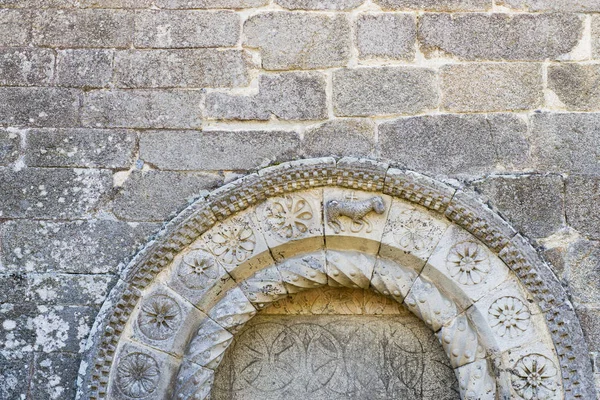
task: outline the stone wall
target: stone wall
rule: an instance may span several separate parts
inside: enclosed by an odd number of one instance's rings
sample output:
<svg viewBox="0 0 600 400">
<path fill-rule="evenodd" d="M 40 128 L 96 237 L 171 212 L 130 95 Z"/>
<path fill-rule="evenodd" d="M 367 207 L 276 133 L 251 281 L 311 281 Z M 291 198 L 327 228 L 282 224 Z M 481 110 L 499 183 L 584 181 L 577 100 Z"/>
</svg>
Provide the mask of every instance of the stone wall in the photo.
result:
<svg viewBox="0 0 600 400">
<path fill-rule="evenodd" d="M 190 201 L 212 189 L 265 165 L 305 157 L 354 155 L 383 160 L 395 166 L 419 171 L 478 194 L 540 249 L 570 293 L 585 332 L 600 388 L 600 112 L 600 0 L 0 0 L 0 208 L 1 214 L 0 317 L 0 399 L 72 399 L 84 341 L 99 308 L 122 266 L 151 235 Z"/>
</svg>

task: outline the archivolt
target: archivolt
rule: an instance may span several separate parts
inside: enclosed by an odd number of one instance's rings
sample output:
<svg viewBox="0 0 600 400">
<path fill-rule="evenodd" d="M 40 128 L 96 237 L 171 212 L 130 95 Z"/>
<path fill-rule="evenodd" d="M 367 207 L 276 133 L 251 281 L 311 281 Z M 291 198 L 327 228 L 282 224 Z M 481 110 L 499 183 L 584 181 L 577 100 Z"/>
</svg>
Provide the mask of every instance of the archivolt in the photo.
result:
<svg viewBox="0 0 600 400">
<path fill-rule="evenodd" d="M 436 332 L 456 372 L 463 398 L 483 399 L 534 398 L 595 398 L 590 367 L 579 324 L 560 284 L 532 247 L 499 217 L 465 193 L 418 174 L 394 169 L 369 160 L 327 158 L 294 162 L 268 168 L 226 186 L 192 205 L 173 221 L 128 265 L 95 322 L 80 371 L 79 398 L 154 399 L 204 399 L 209 395 L 214 372 L 236 331 L 262 308 L 283 296 L 323 285 L 368 288 L 403 303 Z"/>
</svg>

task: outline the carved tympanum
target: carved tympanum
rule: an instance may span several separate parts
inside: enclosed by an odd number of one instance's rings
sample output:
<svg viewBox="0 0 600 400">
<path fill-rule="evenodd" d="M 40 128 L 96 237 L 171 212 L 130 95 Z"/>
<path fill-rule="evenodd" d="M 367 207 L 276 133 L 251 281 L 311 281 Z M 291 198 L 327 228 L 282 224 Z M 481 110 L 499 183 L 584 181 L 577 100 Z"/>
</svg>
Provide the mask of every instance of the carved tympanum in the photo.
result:
<svg viewBox="0 0 600 400">
<path fill-rule="evenodd" d="M 374 212 L 382 215 L 385 211 L 384 199 L 380 196 L 375 196 L 368 199 L 360 201 L 352 200 L 330 200 L 325 205 L 325 211 L 328 225 L 337 233 L 345 230 L 339 219 L 341 216 L 350 218 L 352 222 L 350 230 L 355 233 L 359 232 L 366 227 L 366 233 L 371 232 L 373 228 L 371 223 L 366 217 L 369 213 Z"/>
</svg>

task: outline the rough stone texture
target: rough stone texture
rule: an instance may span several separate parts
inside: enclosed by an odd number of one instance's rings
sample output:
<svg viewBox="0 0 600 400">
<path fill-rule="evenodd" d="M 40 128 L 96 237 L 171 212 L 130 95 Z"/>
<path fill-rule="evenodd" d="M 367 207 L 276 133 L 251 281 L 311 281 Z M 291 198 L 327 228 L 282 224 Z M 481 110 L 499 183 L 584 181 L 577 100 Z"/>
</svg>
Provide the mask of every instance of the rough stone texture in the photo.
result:
<svg viewBox="0 0 600 400">
<path fill-rule="evenodd" d="M 31 34 L 31 14 L 29 10 L 0 9 L 0 46 L 26 46 L 30 40 Z"/>
<path fill-rule="evenodd" d="M 467 60 L 479 59 L 498 60 L 534 60 L 555 59 L 572 51 L 577 44 L 583 29 L 583 23 L 579 16 L 572 14 L 474 14 L 466 13 L 464 14 L 426 14 L 420 19 L 419 30 L 419 38 L 422 50 L 426 56 L 433 57 L 438 52 Z"/>
<path fill-rule="evenodd" d="M 112 81 L 114 53 L 112 50 L 82 49 L 58 50 L 56 78 L 55 81 L 58 86 L 77 87 L 105 87 Z"/>
<path fill-rule="evenodd" d="M 237 44 L 240 34 L 240 18 L 235 12 L 223 11 L 212 12 L 187 10 L 183 11 L 150 10 L 138 12 L 136 16 L 135 34 L 134 43 L 136 48 L 182 48 L 213 47 L 230 47 Z"/>
<path fill-rule="evenodd" d="M 132 50 L 117 53 L 115 59 L 115 77 L 116 85 L 128 88 L 167 88 L 174 87 L 191 88 L 245 86 L 249 84 L 248 65 L 247 57 L 242 51 L 236 50 L 223 51 L 199 49 L 195 50 L 187 50 Z"/>
<path fill-rule="evenodd" d="M 579 318 L 580 318 L 582 326 L 586 340 L 591 345 L 589 347 L 591 352 L 600 352 L 600 309 L 596 308 L 580 308 L 576 310 Z"/>
<path fill-rule="evenodd" d="M 45 87 L 34 88 L 0 87 L 0 124 L 12 126 L 40 126 L 68 127 L 77 125 L 79 121 L 79 105 L 81 94 L 80 90 L 74 89 L 64 89 Z"/>
<path fill-rule="evenodd" d="M 203 92 L 198 90 L 187 90 L 183 91 L 171 90 L 167 91 L 149 90 L 110 90 L 108 91 L 92 91 L 85 94 L 81 119 L 84 126 L 97 127 L 163 128 L 197 128 L 202 125 L 200 105 L 203 97 Z"/>
<path fill-rule="evenodd" d="M 348 156 L 369 156 L 373 154 L 375 150 L 375 124 L 366 120 L 356 119 L 342 119 L 334 121 L 328 122 L 307 130 L 304 135 L 302 146 L 303 157 L 325 157 L 334 155 L 339 157 Z"/>
<path fill-rule="evenodd" d="M 563 181 L 560 175 L 530 175 L 528 176 L 506 177 L 494 177 L 475 183 L 475 188 L 490 200 L 491 205 L 517 229 L 529 237 L 538 238 L 550 236 L 562 227 L 564 223 L 563 195 Z"/>
<path fill-rule="evenodd" d="M 441 74 L 443 98 L 442 106 L 446 111 L 462 112 L 503 111 L 536 109 L 543 103 L 543 76 L 540 64 L 518 63 L 486 63 L 484 64 L 467 64 L 449 65 L 442 67 Z"/>
<path fill-rule="evenodd" d="M 375 58 L 384 58 L 405 60 L 409 60 L 413 58 L 415 54 L 416 32 L 416 23 L 414 17 L 408 14 L 393 14 L 379 13 L 377 14 L 361 14 L 358 19 L 356 30 L 356 43 L 359 53 L 359 57 L 364 59 Z"/>
<path fill-rule="evenodd" d="M 132 43 L 134 22 L 133 13 L 119 10 L 83 9 L 70 9 L 63 10 L 49 9 L 36 12 L 34 16 L 34 28 L 33 36 L 35 44 L 42 46 L 57 47 L 86 47 L 119 48 L 129 47 Z"/>
<path fill-rule="evenodd" d="M 596 58 L 600 58 L 600 15 L 592 15 L 592 39 L 591 37 L 592 44 L 592 56 Z"/>
<path fill-rule="evenodd" d="M 337 15 L 333 17 L 326 15 L 299 13 L 272 12 L 259 14 L 248 19 L 244 25 L 245 45 L 261 49 L 262 67 L 268 70 L 305 69 L 323 68 L 346 65 L 350 57 L 351 38 L 349 21 L 345 15 Z"/>
<path fill-rule="evenodd" d="M 33 129 L 26 132 L 27 146 L 25 153 L 25 162 L 28 166 L 51 167 L 126 168 L 132 163 L 136 144 L 136 136 L 134 132 L 122 130 L 82 129 Z"/>
<path fill-rule="evenodd" d="M 140 140 L 140 159 L 161 169 L 174 170 L 249 170 L 295 157 L 299 143 L 298 135 L 294 132 L 274 131 L 237 131 L 233 132 L 223 131 L 154 131 L 142 133 Z"/>
<path fill-rule="evenodd" d="M 77 354 L 65 352 L 57 352 L 48 354 L 41 354 L 37 356 L 32 379 L 30 384 L 33 389 L 31 399 L 34 400 L 42 400 L 62 397 L 66 399 L 74 398 L 76 389 L 72 384 L 76 379 L 79 366 L 79 358 Z"/>
<path fill-rule="evenodd" d="M 53 76 L 54 70 L 54 53 L 50 50 L 46 49 L 24 48 L 18 48 L 12 49 L 8 48 L 0 49 L 0 86 L 44 86 L 49 84 Z"/>
<path fill-rule="evenodd" d="M 438 11 L 482 11 L 489 10 L 493 4 L 488 0 L 374 0 L 375 3 L 379 5 L 384 9 L 395 10 L 402 10 L 406 9 L 415 10 Z"/>
<path fill-rule="evenodd" d="M 333 78 L 333 101 L 334 111 L 337 116 L 361 116 L 395 114 L 413 114 L 436 108 L 438 101 L 438 94 L 436 84 L 436 77 L 434 71 L 429 69 L 406 67 L 379 67 L 375 68 L 360 68 L 335 71 Z M 394 82 L 393 86 L 389 82 Z"/>
<path fill-rule="evenodd" d="M 531 152 L 535 168 L 540 171 L 548 171 L 593 174 L 600 174 L 600 123 L 600 114 L 584 114 L 580 113 L 564 114 L 543 113 L 534 115 L 531 119 L 532 125 L 530 134 Z"/>
<path fill-rule="evenodd" d="M 600 213 L 598 213 L 598 206 L 600 199 L 600 178 L 596 176 L 574 175 L 568 176 L 566 187 L 566 212 L 568 223 L 583 234 L 594 239 L 600 239 Z"/>
<path fill-rule="evenodd" d="M 298 73 L 292 72 L 260 76 L 258 94 L 247 96 L 241 96 L 218 92 L 208 93 L 206 100 L 206 117 L 215 119 L 236 120 L 267 120 L 272 116 L 285 120 L 312 120 L 325 119 L 327 115 L 326 92 L 326 84 L 325 77 L 319 73 Z"/>
<path fill-rule="evenodd" d="M 517 117 L 507 114 L 492 114 L 490 115 L 445 115 L 405 118 L 379 125 L 379 137 L 382 157 L 386 158 L 403 167 L 428 173 L 452 175 L 469 174 L 484 174 L 493 171 L 499 166 L 506 168 L 518 168 L 526 161 L 528 148 L 525 136 L 527 129 L 526 123 Z"/>
<path fill-rule="evenodd" d="M 557 65 L 551 65 L 548 69 L 548 88 L 552 90 L 567 109 L 585 111 L 595 111 L 600 110 L 600 65 L 559 64 Z"/>
<path fill-rule="evenodd" d="M 4 273 L 47 272 L 60 272 L 84 274 L 117 273 L 118 264 L 133 255 L 139 246 L 145 243 L 148 237 L 161 226 L 153 223 L 130 223 L 108 220 L 91 220 L 89 221 L 63 222 L 35 221 L 12 221 L 2 225 L 2 260 Z M 97 293 L 95 287 L 88 288 L 90 293 Z M 71 295 L 77 293 L 76 285 L 73 286 Z M 54 296 L 65 296 L 55 291 Z M 35 287 L 35 281 L 28 284 Z"/>
<path fill-rule="evenodd" d="M 17 133 L 19 132 L 9 129 L 0 129 L 0 165 L 6 165 L 16 161 L 19 155 L 20 151 L 21 136 Z"/>
<path fill-rule="evenodd" d="M 568 247 L 566 258 L 566 269 L 564 277 L 572 294 L 573 300 L 576 305 L 587 305 L 593 307 L 598 307 L 600 303 L 598 295 L 600 294 L 600 242 L 594 241 L 590 241 L 582 239 L 576 241 Z"/>
<path fill-rule="evenodd" d="M 163 221 L 182 209 L 187 203 L 206 193 L 208 189 L 213 189 L 223 183 L 219 176 L 203 173 L 186 173 L 162 171 L 133 171 L 124 184 L 121 190 L 116 196 L 112 205 L 112 210 L 118 218 L 137 221 Z"/>
<path fill-rule="evenodd" d="M 294 10 L 349 10 L 358 7 L 366 1 L 364 0 L 275 0 L 275 3 L 287 9 Z"/>
<path fill-rule="evenodd" d="M 224 8 L 241 9 L 246 8 L 259 7 L 268 4 L 269 0 L 159 0 L 154 2 L 158 7 L 165 8 L 194 8 L 207 9 L 218 8 L 216 9 Z"/>
<path fill-rule="evenodd" d="M 571 12 L 596 12 L 600 11 L 600 0 L 498 0 L 497 5 L 508 7 L 520 11 L 548 11 Z"/>
<path fill-rule="evenodd" d="M 17 171 L 3 167 L 0 171 L 0 184 L 3 189 L 0 193 L 1 213 L 1 218 L 79 218 L 87 216 L 103 201 L 112 186 L 112 177 L 109 171 L 88 169 L 46 169 L 28 168 Z"/>
</svg>

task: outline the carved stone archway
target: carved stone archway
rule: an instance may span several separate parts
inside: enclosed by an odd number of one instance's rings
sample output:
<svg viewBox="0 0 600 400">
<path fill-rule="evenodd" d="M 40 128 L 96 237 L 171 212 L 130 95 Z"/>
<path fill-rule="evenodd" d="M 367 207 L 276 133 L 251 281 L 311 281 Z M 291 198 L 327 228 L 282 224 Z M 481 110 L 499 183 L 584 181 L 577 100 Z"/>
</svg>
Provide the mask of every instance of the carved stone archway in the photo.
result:
<svg viewBox="0 0 600 400">
<path fill-rule="evenodd" d="M 209 395 L 215 370 L 237 330 L 265 306 L 283 296 L 324 285 L 369 289 L 401 302 L 436 333 L 458 377 L 462 399 L 533 399 L 594 398 L 590 364 L 578 321 L 562 287 L 531 246 L 501 218 L 463 192 L 413 172 L 397 170 L 370 160 L 324 158 L 293 162 L 267 168 L 225 186 L 189 207 L 170 223 L 129 264 L 104 305 L 91 332 L 86 356 L 81 365 L 78 397 L 88 399 L 204 399 Z"/>
</svg>

